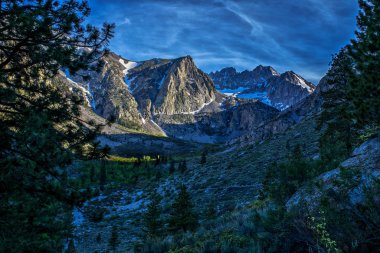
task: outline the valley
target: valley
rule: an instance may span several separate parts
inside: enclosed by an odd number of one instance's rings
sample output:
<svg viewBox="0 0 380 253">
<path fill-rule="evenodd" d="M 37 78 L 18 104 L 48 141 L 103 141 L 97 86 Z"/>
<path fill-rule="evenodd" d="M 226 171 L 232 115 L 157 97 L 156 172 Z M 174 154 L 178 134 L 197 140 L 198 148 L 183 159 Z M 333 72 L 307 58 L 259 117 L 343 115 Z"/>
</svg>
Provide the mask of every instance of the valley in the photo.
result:
<svg viewBox="0 0 380 253">
<path fill-rule="evenodd" d="M 166 252 L 172 247 L 191 252 L 212 252 L 225 244 L 237 251 L 253 248 L 259 252 L 263 242 L 250 239 L 251 233 L 256 234 L 260 228 L 252 222 L 252 217 L 258 215 L 259 222 L 270 222 L 271 226 L 280 226 L 279 221 L 269 221 L 268 211 L 273 205 L 283 208 L 283 203 L 279 204 L 270 191 L 282 187 L 277 182 L 274 186 L 267 180 L 277 180 L 275 170 L 309 167 L 308 176 L 297 170 L 281 176 L 293 178 L 300 189 L 310 188 L 315 177 L 334 168 L 339 163 L 325 164 L 321 159 L 320 142 L 324 134 L 319 125 L 319 120 L 324 113 L 325 93 L 334 90 L 336 86 L 330 82 L 330 75 L 326 76 L 315 86 L 290 70 L 282 74 L 269 67 L 259 66 L 251 71 L 236 72 L 232 67 L 207 75 L 198 68 L 190 56 L 173 59 L 157 59 L 135 62 L 111 53 L 103 59 L 103 65 L 100 72 L 85 72 L 72 76 L 61 73 L 60 79 L 69 90 L 82 99 L 81 116 L 85 121 L 93 121 L 104 126 L 97 138 L 101 147 L 110 147 L 110 156 L 104 161 L 81 162 L 74 166 L 73 181 L 81 189 L 91 196 L 72 212 L 73 238 L 66 241 L 66 245 L 73 243 L 79 252 L 108 252 L 113 237 L 118 236 L 114 252 Z M 185 231 L 172 233 L 169 221 L 173 214 L 172 206 L 181 186 L 185 186 L 197 218 L 197 228 L 192 235 Z M 155 237 L 147 237 L 147 216 L 153 205 L 159 205 L 159 213 L 154 217 L 162 222 Z M 285 188 L 289 195 L 286 207 L 299 205 L 299 199 L 308 195 Z M 230 236 L 235 236 L 239 243 L 222 238 L 220 233 Z M 293 188 L 291 181 L 284 181 L 284 187 Z M 284 215 L 282 209 L 272 209 L 279 215 Z M 82 74 L 90 77 L 85 84 Z M 376 146 L 379 140 L 373 140 Z M 208 231 L 206 236 L 202 231 Z"/>
<path fill-rule="evenodd" d="M 112 53 L 105 60 L 108 73 L 89 80 L 88 86 L 91 90 L 108 95 L 107 105 L 94 94 L 86 98 L 90 91 L 79 94 L 84 101 L 83 108 L 87 119 L 96 119 L 106 123 L 105 118 L 116 118 L 115 122 L 104 128 L 98 139 L 103 146 L 109 146 L 111 156 L 105 165 L 95 161 L 77 166 L 76 170 L 84 179 L 79 185 L 88 189 L 97 189 L 97 180 L 86 181 L 92 177 L 98 178 L 103 167 L 107 174 L 107 180 L 102 191 L 95 190 L 95 196 L 86 201 L 81 207 L 73 210 L 74 241 L 78 252 L 105 252 L 109 247 L 109 240 L 116 232 L 119 239 L 117 246 L 121 251 L 164 252 L 173 244 L 170 233 L 162 237 L 165 242 L 147 241 L 144 216 L 158 193 L 161 208 L 160 219 L 169 219 L 172 213 L 171 206 L 180 185 L 186 185 L 188 193 L 192 196 L 193 208 L 197 212 L 200 229 L 207 229 L 217 234 L 233 225 L 237 216 L 244 220 L 254 213 L 262 199 L 263 190 L 267 187 L 267 173 L 274 167 L 289 163 L 294 152 L 299 151 L 306 166 L 320 166 L 319 141 L 322 135 L 317 122 L 322 110 L 323 98 L 322 93 L 333 88 L 324 77 L 316 87 L 292 72 L 279 74 L 271 68 L 259 66 L 251 73 L 247 71 L 239 74 L 230 69 L 234 76 L 224 74 L 228 69 L 210 75 L 214 81 L 196 67 L 190 56 L 170 60 L 156 59 L 140 62 L 131 62 Z M 205 208 L 213 203 L 218 218 L 210 223 L 204 215 Z M 271 98 L 286 106 L 280 107 L 272 103 L 265 90 L 272 90 Z M 199 250 L 206 246 L 203 236 L 198 235 L 202 246 L 191 246 Z M 131 111 L 118 112 L 125 103 Z M 228 221 L 223 229 L 217 224 L 222 220 Z M 241 75 L 249 75 L 244 83 L 239 79 Z M 282 97 L 275 96 L 277 88 Z M 108 69 L 111 61 L 115 69 Z M 76 83 L 85 89 L 84 83 Z M 164 225 L 160 230 L 170 229 Z M 138 115 L 129 118 L 125 115 Z M 113 108 L 107 111 L 102 108 Z"/>
<path fill-rule="evenodd" d="M 0 253 L 295 253 L 380 253 L 380 66 L 380 4 L 379 0 L 337 1 L 196 1 L 141 0 L 137 1 L 63 0 L 3 0 L 0 6 Z"/>
</svg>

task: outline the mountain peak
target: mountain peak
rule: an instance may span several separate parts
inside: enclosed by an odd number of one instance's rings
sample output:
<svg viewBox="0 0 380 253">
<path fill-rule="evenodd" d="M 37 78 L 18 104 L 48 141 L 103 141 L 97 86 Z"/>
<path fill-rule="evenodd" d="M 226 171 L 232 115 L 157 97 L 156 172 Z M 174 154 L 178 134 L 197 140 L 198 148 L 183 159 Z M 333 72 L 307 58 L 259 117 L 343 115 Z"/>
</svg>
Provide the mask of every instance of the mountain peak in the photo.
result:
<svg viewBox="0 0 380 253">
<path fill-rule="evenodd" d="M 274 76 L 278 76 L 279 74 L 275 69 L 270 66 L 268 66 L 258 65 L 257 67 L 253 69 L 253 72 L 259 74 L 267 76 L 273 75 Z"/>
<path fill-rule="evenodd" d="M 222 69 L 218 72 L 232 72 L 237 73 L 236 69 L 233 67 L 226 67 Z"/>
<path fill-rule="evenodd" d="M 193 61 L 193 58 L 189 55 L 185 55 L 187 56 L 183 56 L 176 59 L 177 60 L 189 60 Z"/>
<path fill-rule="evenodd" d="M 313 84 L 305 80 L 304 78 L 297 74 L 293 71 L 290 70 L 283 73 L 280 77 L 286 81 L 289 82 L 296 84 L 307 90 L 310 94 L 311 93 L 314 91 L 315 87 Z"/>
<path fill-rule="evenodd" d="M 298 76 L 294 71 L 290 70 L 288 71 L 287 71 L 281 74 L 281 75 L 286 76 L 292 76 L 297 75 Z"/>
</svg>

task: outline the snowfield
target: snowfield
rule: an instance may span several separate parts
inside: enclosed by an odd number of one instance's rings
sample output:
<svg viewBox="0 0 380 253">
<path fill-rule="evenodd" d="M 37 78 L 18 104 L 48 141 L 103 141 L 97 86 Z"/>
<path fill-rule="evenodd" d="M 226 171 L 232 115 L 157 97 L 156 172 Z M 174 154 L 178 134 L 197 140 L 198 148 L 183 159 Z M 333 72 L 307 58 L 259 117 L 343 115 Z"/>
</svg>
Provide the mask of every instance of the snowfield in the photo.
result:
<svg viewBox="0 0 380 253">
<path fill-rule="evenodd" d="M 119 62 L 126 68 L 123 70 L 123 74 L 126 75 L 127 75 L 130 70 L 138 66 L 139 64 L 138 62 L 128 61 L 126 64 L 125 61 L 123 59 L 119 59 Z"/>
</svg>

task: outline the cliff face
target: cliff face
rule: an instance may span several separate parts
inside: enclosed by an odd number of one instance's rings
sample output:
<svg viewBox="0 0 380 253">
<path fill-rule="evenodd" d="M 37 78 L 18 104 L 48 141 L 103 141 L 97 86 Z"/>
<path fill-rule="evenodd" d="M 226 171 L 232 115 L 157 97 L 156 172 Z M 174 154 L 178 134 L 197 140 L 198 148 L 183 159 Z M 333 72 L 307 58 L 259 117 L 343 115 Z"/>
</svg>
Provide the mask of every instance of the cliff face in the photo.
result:
<svg viewBox="0 0 380 253">
<path fill-rule="evenodd" d="M 347 194 L 347 202 L 340 203 L 339 207 L 343 209 L 350 205 L 351 207 L 365 204 L 368 191 L 372 190 L 376 187 L 376 183 L 380 178 L 380 140 L 378 137 L 367 141 L 353 151 L 351 157 L 341 163 L 339 167 L 333 170 L 327 172 L 317 177 L 314 181 L 319 182 L 322 187 L 314 187 L 311 189 L 301 188 L 287 201 L 286 206 L 288 210 L 295 208 L 300 208 L 307 207 L 310 212 L 316 212 L 321 204 L 322 196 L 327 194 L 331 201 L 335 201 L 332 196 Z M 347 183 L 348 178 L 344 178 L 344 171 L 348 171 L 355 175 L 355 178 L 349 179 L 351 184 Z M 380 206 L 380 199 L 377 197 L 374 204 Z"/>
<path fill-rule="evenodd" d="M 271 67 L 269 66 L 265 67 L 260 65 L 251 71 L 246 70 L 242 72 L 238 72 L 233 68 L 226 68 L 216 72 L 210 73 L 210 75 L 217 87 L 222 92 L 235 93 L 236 96 L 240 98 L 256 98 L 263 102 L 280 110 L 283 110 L 295 104 L 312 93 L 315 89 L 314 85 L 295 73 L 291 71 L 280 74 Z"/>
<path fill-rule="evenodd" d="M 301 120 L 304 115 L 310 112 L 310 108 L 317 108 L 320 103 L 319 97 L 313 93 L 315 87 L 293 72 L 288 72 L 280 74 L 270 67 L 259 66 L 252 71 L 245 71 L 238 73 L 234 68 L 228 68 L 210 76 L 221 82 L 223 88 L 236 88 L 238 84 L 244 86 L 244 90 L 238 94 L 228 96 L 216 90 L 213 80 L 206 74 L 198 69 L 190 56 L 173 59 L 153 59 L 145 61 L 135 62 L 123 58 L 115 54 L 111 53 L 103 58 L 104 64 L 99 72 L 92 71 L 82 72 L 74 76 L 67 75 L 67 82 L 73 91 L 81 94 L 85 105 L 92 108 L 97 114 L 105 118 L 115 118 L 117 122 L 129 128 L 137 129 L 147 133 L 166 135 L 187 140 L 192 140 L 210 143 L 214 142 L 235 141 L 258 139 L 284 130 Z M 264 94 L 265 100 L 251 94 Z M 289 108 L 281 113 L 276 109 Z M 88 82 L 81 76 L 89 76 Z"/>
<path fill-rule="evenodd" d="M 280 76 L 280 74 L 270 66 L 264 66 L 260 65 L 251 71 L 246 70 L 242 72 L 237 72 L 235 68 L 231 67 L 225 68 L 219 71 L 213 72 L 209 74 L 219 89 L 236 89 L 240 87 L 252 88 L 254 86 L 260 85 L 265 85 L 269 79 L 276 76 Z"/>
<path fill-rule="evenodd" d="M 229 143 L 241 143 L 242 145 L 265 139 L 274 134 L 282 133 L 286 131 L 293 126 L 308 118 L 314 118 L 320 113 L 322 109 L 323 99 L 322 93 L 334 88 L 334 85 L 329 83 L 329 76 L 327 75 L 321 79 L 319 83 L 316 87 L 313 93 L 305 97 L 293 105 L 277 114 L 276 116 L 267 121 L 265 125 L 260 126 L 253 131 L 244 135 L 242 135 L 235 139 L 230 140 Z"/>
<path fill-rule="evenodd" d="M 204 73 L 196 67 L 191 57 L 188 56 L 172 60 L 166 60 L 156 59 L 140 63 L 138 66 L 128 72 L 126 79 L 132 93 L 135 97 L 139 104 L 139 107 L 145 117 L 160 114 L 171 115 L 185 113 L 191 113 L 200 109 L 205 105 L 215 100 L 215 88 L 211 79 Z"/>
<path fill-rule="evenodd" d="M 138 110 L 138 105 L 135 99 L 128 89 L 123 79 L 123 65 L 119 63 L 119 57 L 113 54 L 111 54 L 103 58 L 104 65 L 101 68 L 99 72 L 93 71 L 82 71 L 71 77 L 67 72 L 66 75 L 70 84 L 75 87 L 79 87 L 84 94 L 88 105 L 99 115 L 105 118 L 114 118 L 119 123 L 127 127 L 135 129 L 142 129 L 142 118 Z"/>
<path fill-rule="evenodd" d="M 223 142 L 243 135 L 249 133 L 259 126 L 264 124 L 274 117 L 279 113 L 277 110 L 262 103 L 256 100 L 246 101 L 230 97 L 232 98 L 226 98 L 220 103 L 211 103 L 198 113 L 194 114 L 185 114 L 169 115 L 161 114 L 156 117 L 157 122 L 160 124 L 167 134 L 182 139 L 208 143 Z"/>
</svg>

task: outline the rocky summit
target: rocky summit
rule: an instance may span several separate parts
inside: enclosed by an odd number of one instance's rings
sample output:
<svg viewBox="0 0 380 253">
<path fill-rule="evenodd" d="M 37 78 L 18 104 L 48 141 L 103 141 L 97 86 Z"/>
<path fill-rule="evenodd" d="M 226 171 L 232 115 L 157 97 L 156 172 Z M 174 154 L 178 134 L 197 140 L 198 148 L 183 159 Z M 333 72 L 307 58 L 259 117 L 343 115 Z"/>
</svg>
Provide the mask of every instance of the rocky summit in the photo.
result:
<svg viewBox="0 0 380 253">
<path fill-rule="evenodd" d="M 315 86 L 297 74 L 292 71 L 288 71 L 282 74 L 280 74 L 270 66 L 264 66 L 260 65 L 251 71 L 246 70 L 242 72 L 237 72 L 233 67 L 226 68 L 209 74 L 219 91 L 225 94 L 236 96 L 243 99 L 257 99 L 280 110 L 283 110 L 297 103 L 307 96 L 314 92 Z"/>
<path fill-rule="evenodd" d="M 175 59 L 153 59 L 145 61 L 132 61 L 111 53 L 102 59 L 103 63 L 100 72 L 90 71 L 80 72 L 71 77 L 66 71 L 66 82 L 72 91 L 77 93 L 83 98 L 84 104 L 100 116 L 107 119 L 114 118 L 116 122 L 126 127 L 150 134 L 165 135 L 184 140 L 189 140 L 206 143 L 214 143 L 228 141 L 249 133 L 255 128 L 269 120 L 278 114 L 278 110 L 254 98 L 246 99 L 227 95 L 217 90 L 212 79 L 197 67 L 191 57 L 187 56 Z M 260 73 L 275 73 L 274 70 L 258 67 L 256 73 L 252 78 L 261 79 Z M 88 77 L 85 82 L 84 76 Z"/>
</svg>

